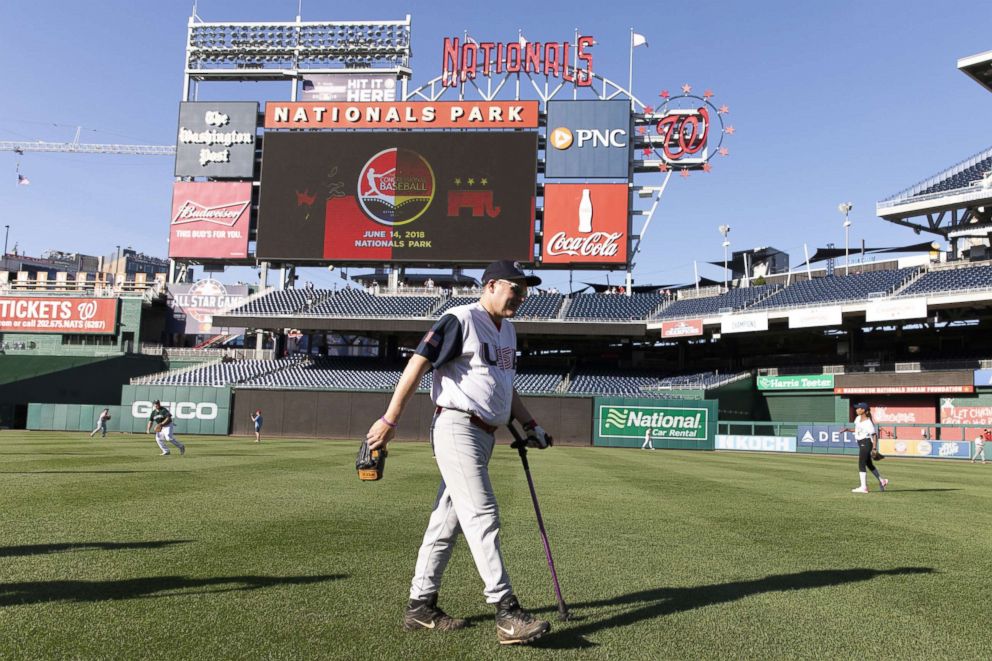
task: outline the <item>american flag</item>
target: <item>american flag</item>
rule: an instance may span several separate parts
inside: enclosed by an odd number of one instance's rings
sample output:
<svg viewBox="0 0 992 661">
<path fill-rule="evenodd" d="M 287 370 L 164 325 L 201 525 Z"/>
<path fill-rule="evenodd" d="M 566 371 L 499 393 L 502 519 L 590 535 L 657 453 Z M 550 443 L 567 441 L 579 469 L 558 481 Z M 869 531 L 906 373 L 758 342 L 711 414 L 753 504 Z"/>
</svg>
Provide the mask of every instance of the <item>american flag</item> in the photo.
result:
<svg viewBox="0 0 992 661">
<path fill-rule="evenodd" d="M 17 176 L 17 184 L 20 185 L 25 186 L 30 184 L 30 180 L 22 174 L 18 173 Z"/>
</svg>

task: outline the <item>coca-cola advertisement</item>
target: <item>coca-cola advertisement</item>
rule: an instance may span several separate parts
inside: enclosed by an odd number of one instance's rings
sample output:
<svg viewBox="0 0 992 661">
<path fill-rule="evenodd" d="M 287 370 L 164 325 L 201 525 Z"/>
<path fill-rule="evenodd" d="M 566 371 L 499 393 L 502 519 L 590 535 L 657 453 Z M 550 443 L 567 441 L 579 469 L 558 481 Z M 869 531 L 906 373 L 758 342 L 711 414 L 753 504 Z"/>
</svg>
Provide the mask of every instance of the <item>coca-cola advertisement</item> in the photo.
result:
<svg viewBox="0 0 992 661">
<path fill-rule="evenodd" d="M 252 182 L 176 182 L 174 186 L 170 231 L 169 258 L 211 258 L 215 259 L 242 258 L 247 257 L 252 189 Z"/>
<path fill-rule="evenodd" d="M 629 190 L 626 183 L 592 184 L 563 184 L 549 183 L 545 184 L 542 251 L 542 264 L 623 265 L 627 263 L 629 236 Z"/>
</svg>

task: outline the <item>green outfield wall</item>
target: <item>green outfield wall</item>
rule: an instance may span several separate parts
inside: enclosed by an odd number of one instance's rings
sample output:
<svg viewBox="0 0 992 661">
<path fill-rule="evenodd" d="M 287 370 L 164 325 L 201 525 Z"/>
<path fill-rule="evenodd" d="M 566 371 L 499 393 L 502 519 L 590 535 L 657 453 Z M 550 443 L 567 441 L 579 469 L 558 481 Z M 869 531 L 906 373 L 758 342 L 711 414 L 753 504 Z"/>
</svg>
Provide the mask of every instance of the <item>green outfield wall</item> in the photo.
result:
<svg viewBox="0 0 992 661">
<path fill-rule="evenodd" d="M 176 434 L 199 435 L 228 435 L 230 428 L 232 394 L 230 387 L 171 386 L 151 385 L 128 385 L 123 387 L 121 395 L 121 430 L 140 433 L 146 430 L 153 401 L 158 400 L 173 414 Z"/>
</svg>

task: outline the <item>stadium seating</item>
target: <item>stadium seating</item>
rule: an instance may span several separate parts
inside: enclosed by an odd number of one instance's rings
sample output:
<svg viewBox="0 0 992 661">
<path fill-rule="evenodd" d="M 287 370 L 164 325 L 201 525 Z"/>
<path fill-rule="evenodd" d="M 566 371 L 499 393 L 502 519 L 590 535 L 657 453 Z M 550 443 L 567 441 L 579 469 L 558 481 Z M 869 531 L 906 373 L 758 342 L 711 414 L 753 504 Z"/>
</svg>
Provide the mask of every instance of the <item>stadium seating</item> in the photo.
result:
<svg viewBox="0 0 992 661">
<path fill-rule="evenodd" d="M 912 296 L 929 293 L 962 291 L 972 289 L 987 289 L 992 288 L 992 265 L 986 265 L 928 272 L 918 280 L 897 295 L 902 296 Z"/>
<path fill-rule="evenodd" d="M 585 371 L 577 373 L 572 379 L 568 389 L 568 393 L 575 394 L 632 396 L 671 398 L 674 394 L 668 389 L 705 389 L 719 384 L 731 377 L 713 372 L 705 372 L 687 375 L 664 377 L 660 377 L 655 373 L 637 373 L 629 371 L 610 370 L 606 371 Z"/>
<path fill-rule="evenodd" d="M 992 156 L 989 156 L 968 167 L 955 167 L 945 172 L 939 180 L 917 192 L 915 196 L 920 196 L 968 188 L 973 184 L 982 180 L 985 174 L 992 170 Z"/>
<path fill-rule="evenodd" d="M 750 309 L 765 309 L 787 307 L 796 307 L 848 301 L 862 301 L 880 294 L 889 295 L 918 272 L 918 268 L 906 268 L 897 270 L 875 271 L 857 274 L 829 276 L 796 282 L 750 307 Z"/>
<path fill-rule="evenodd" d="M 168 385 L 209 386 L 216 387 L 253 382 L 260 376 L 270 372 L 276 372 L 284 369 L 297 362 L 299 359 L 284 359 L 280 360 L 244 360 L 216 363 L 188 370 L 167 373 L 156 378 L 145 382 L 150 385 Z"/>
<path fill-rule="evenodd" d="M 739 311 L 771 295 L 780 290 L 780 285 L 762 285 L 744 288 L 732 289 L 722 294 L 715 296 L 687 299 L 675 301 L 655 315 L 655 319 L 669 319 L 713 315 L 719 314 L 726 311 Z"/>
<path fill-rule="evenodd" d="M 563 318 L 570 320 L 594 320 L 617 321 L 645 320 L 665 303 L 665 298 L 657 293 L 636 293 L 630 296 L 615 294 L 592 293 L 573 296 Z"/>
<path fill-rule="evenodd" d="M 301 311 L 318 303 L 331 296 L 334 292 L 330 290 L 305 288 L 298 289 L 274 290 L 227 313 L 233 316 L 275 316 L 291 314 Z"/>
<path fill-rule="evenodd" d="M 371 294 L 362 289 L 347 288 L 338 291 L 315 306 L 301 312 L 301 316 L 332 317 L 428 317 L 439 302 L 439 296 L 391 296 Z"/>
</svg>

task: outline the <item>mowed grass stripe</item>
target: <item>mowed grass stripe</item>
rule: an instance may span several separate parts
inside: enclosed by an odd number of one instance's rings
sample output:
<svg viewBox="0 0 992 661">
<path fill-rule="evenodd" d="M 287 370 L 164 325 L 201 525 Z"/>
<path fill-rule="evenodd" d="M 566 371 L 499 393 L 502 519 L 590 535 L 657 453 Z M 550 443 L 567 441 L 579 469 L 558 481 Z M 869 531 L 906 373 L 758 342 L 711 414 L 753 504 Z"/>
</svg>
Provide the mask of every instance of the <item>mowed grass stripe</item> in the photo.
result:
<svg viewBox="0 0 992 661">
<path fill-rule="evenodd" d="M 187 437 L 189 456 L 160 457 L 151 437 L 4 432 L 0 439 L 0 491 L 6 510 L 0 525 L 0 658 L 504 658 L 508 652 L 495 645 L 491 608 L 481 598 L 481 583 L 464 542 L 458 544 L 445 578 L 441 605 L 474 625 L 455 634 L 403 633 L 399 627 L 415 556 L 437 487 L 438 475 L 427 444 L 393 444 L 384 481 L 360 484 L 354 473 L 355 443 Z M 879 466 L 893 482 L 891 493 L 850 494 L 857 481 L 856 458 L 593 448 L 557 448 L 528 454 L 564 593 L 579 619 L 555 625 L 541 645 L 511 652 L 527 658 L 850 658 L 871 654 L 902 658 L 990 658 L 992 649 L 980 625 L 991 585 L 983 566 L 988 554 L 992 471 L 961 462 L 888 460 Z M 556 605 L 522 467 L 515 451 L 499 446 L 490 466 L 503 517 L 503 549 L 516 590 L 524 605 L 553 618 Z"/>
</svg>

